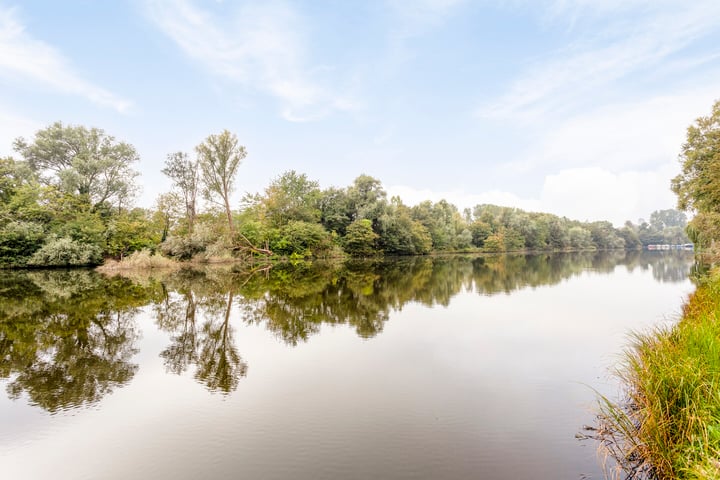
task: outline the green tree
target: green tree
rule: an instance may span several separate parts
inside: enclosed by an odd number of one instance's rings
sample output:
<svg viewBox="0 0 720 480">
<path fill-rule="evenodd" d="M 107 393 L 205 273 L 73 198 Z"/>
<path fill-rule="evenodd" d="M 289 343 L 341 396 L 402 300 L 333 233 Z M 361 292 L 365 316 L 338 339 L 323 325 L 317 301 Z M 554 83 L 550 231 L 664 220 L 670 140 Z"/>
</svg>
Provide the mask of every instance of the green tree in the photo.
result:
<svg viewBox="0 0 720 480">
<path fill-rule="evenodd" d="M 355 213 L 352 209 L 348 192 L 344 189 L 332 187 L 322 191 L 318 202 L 321 216 L 320 221 L 327 230 L 333 232 L 333 231 L 342 236 L 346 235 L 346 230 L 351 223 Z"/>
<path fill-rule="evenodd" d="M 44 236 L 43 227 L 37 223 L 21 221 L 13 221 L 8 223 L 0 228 L 0 264 L 9 265 L 23 265 L 28 258 L 41 248 Z"/>
<path fill-rule="evenodd" d="M 219 134 L 209 136 L 200 144 L 196 148 L 205 188 L 204 192 L 207 199 L 217 203 L 224 207 L 231 237 L 235 237 L 236 232 L 233 221 L 232 211 L 230 207 L 230 196 L 234 189 L 235 179 L 239 165 L 247 154 L 245 147 L 240 145 L 236 135 L 225 130 Z"/>
<path fill-rule="evenodd" d="M 68 125 L 57 122 L 37 132 L 33 141 L 29 142 L 21 137 L 15 140 L 14 147 L 44 183 L 58 186 L 63 192 L 87 196 L 95 209 L 105 203 L 119 207 L 125 206 L 136 190 L 134 179 L 138 174 L 130 167 L 139 158 L 133 146 L 127 143 L 116 141 L 114 137 L 106 134 L 102 129 Z"/>
<path fill-rule="evenodd" d="M 680 156 L 681 172 L 672 180 L 671 187 L 678 197 L 678 206 L 681 210 L 697 212 L 688 228 L 688 232 L 693 241 L 703 247 L 710 247 L 718 239 L 717 234 L 720 230 L 719 216 L 720 208 L 720 101 L 716 101 L 709 116 L 698 118 L 687 130 L 686 142 L 683 144 Z"/>
<path fill-rule="evenodd" d="M 173 185 L 178 191 L 184 202 L 188 233 L 192 234 L 195 221 L 197 214 L 196 208 L 197 196 L 200 184 L 200 166 L 198 160 L 190 160 L 187 154 L 183 152 L 175 152 L 168 155 L 162 172 L 173 181 Z"/>
<path fill-rule="evenodd" d="M 139 207 L 130 211 L 125 211 L 113 218 L 110 223 L 107 230 L 107 252 L 117 258 L 121 259 L 130 253 L 157 245 L 160 241 L 153 230 L 152 222 L 149 220 L 147 212 Z"/>
<path fill-rule="evenodd" d="M 347 228 L 347 232 L 344 238 L 343 245 L 346 252 L 354 256 L 371 256 L 376 253 L 376 249 L 375 244 L 379 236 L 372 230 L 372 222 L 367 219 L 359 219 L 352 223 Z"/>
<path fill-rule="evenodd" d="M 370 219 L 373 223 L 375 229 L 379 217 L 383 213 L 386 203 L 386 193 L 383 189 L 380 181 L 370 176 L 362 174 L 354 180 L 353 185 L 348 188 L 347 193 L 350 205 L 350 209 L 352 213 L 351 217 L 353 221 L 360 218 Z"/>
<path fill-rule="evenodd" d="M 379 244 L 385 253 L 396 255 L 407 255 L 426 254 L 432 247 L 432 240 L 425 226 L 411 217 L 410 209 L 402 203 L 398 197 L 393 197 L 389 206 L 379 220 Z"/>
<path fill-rule="evenodd" d="M 277 178 L 266 188 L 264 197 L 260 199 L 266 217 L 272 227 L 280 228 L 291 221 L 298 221 L 316 223 L 320 220 L 321 213 L 319 207 L 320 190 L 318 182 L 309 180 L 305 174 L 299 174 L 292 170 L 282 174 Z"/>
</svg>

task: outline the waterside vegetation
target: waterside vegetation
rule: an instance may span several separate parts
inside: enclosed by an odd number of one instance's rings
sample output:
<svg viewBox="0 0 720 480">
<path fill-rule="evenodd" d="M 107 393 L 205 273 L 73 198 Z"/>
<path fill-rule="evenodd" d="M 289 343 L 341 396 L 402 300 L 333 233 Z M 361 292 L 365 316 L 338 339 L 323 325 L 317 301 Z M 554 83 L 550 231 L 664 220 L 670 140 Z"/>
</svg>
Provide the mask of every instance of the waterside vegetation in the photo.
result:
<svg viewBox="0 0 720 480">
<path fill-rule="evenodd" d="M 602 446 L 620 468 L 616 472 L 621 478 L 679 479 L 720 479 L 720 268 L 716 265 L 720 255 L 720 147 L 720 102 L 715 102 L 710 116 L 700 118 L 688 128 L 687 139 L 680 156 L 682 171 L 672 182 L 673 191 L 678 195 L 680 208 L 693 210 L 695 214 L 688 227 L 688 232 L 701 254 L 700 259 L 709 266 L 705 274 L 697 276 L 697 288 L 684 307 L 680 321 L 674 325 L 636 334 L 618 374 L 626 387 L 627 397 L 618 403 L 602 397 L 597 435 Z"/>
<path fill-rule="evenodd" d="M 135 252 L 147 250 L 143 257 L 146 265 L 162 265 L 161 256 L 178 261 L 234 261 L 252 258 L 329 258 L 347 256 L 420 255 L 432 252 L 488 252 L 634 249 L 652 243 L 687 244 L 685 214 L 672 210 L 655 211 L 648 222 L 642 220 L 616 228 L 608 221 L 582 222 L 549 214 L 492 205 L 479 205 L 462 211 L 447 201 L 425 201 L 409 207 L 398 197 L 389 198 L 379 179 L 360 174 L 350 186 L 320 189 L 319 183 L 294 170 L 275 177 L 262 193 L 246 194 L 235 208 L 230 197 L 236 189 L 239 167 L 248 152 L 228 130 L 209 137 L 196 147 L 195 156 L 184 152 L 169 153 L 162 171 L 172 182 L 172 191 L 160 195 L 152 209 L 132 206 L 138 187 L 132 165 L 140 159 L 134 148 L 99 129 L 56 123 L 36 133 L 34 140 L 17 139 L 14 146 L 20 158 L 0 158 L 0 267 L 97 265 L 108 259 L 122 260 Z"/>
</svg>

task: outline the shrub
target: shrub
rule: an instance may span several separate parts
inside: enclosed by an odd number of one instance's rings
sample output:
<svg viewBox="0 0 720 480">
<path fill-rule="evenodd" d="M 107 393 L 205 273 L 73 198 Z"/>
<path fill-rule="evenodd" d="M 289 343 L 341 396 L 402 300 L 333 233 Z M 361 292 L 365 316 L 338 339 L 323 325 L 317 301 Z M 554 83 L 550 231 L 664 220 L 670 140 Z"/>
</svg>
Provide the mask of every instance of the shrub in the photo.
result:
<svg viewBox="0 0 720 480">
<path fill-rule="evenodd" d="M 218 238 L 206 224 L 197 224 L 192 234 L 188 237 L 169 236 L 160 246 L 160 250 L 164 255 L 181 260 L 189 260 L 194 256 L 205 251 L 209 245 L 216 243 Z"/>
<path fill-rule="evenodd" d="M 322 225 L 299 221 L 292 221 L 280 229 L 277 236 L 272 241 L 271 246 L 271 250 L 280 254 L 287 255 L 296 254 L 302 257 L 310 256 L 321 257 L 325 256 L 334 249 L 331 235 L 326 231 Z"/>
<path fill-rule="evenodd" d="M 102 259 L 102 253 L 100 248 L 95 245 L 81 243 L 66 237 L 61 238 L 52 238 L 29 258 L 27 264 L 34 266 L 76 266 L 97 265 L 101 263 Z"/>
<path fill-rule="evenodd" d="M 13 264 L 24 264 L 27 258 L 34 254 L 42 245 L 44 232 L 42 225 L 32 222 L 18 221 L 14 221 L 9 223 L 0 229 L 0 263 Z"/>
</svg>

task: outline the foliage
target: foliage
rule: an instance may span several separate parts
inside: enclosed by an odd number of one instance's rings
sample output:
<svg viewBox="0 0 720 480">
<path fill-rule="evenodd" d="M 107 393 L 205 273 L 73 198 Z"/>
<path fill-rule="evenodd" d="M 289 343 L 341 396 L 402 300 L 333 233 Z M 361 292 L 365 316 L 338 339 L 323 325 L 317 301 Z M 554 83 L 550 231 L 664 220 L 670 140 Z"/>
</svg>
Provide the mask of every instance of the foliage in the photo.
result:
<svg viewBox="0 0 720 480">
<path fill-rule="evenodd" d="M 34 139 L 31 143 L 22 138 L 15 139 L 14 149 L 20 153 L 30 167 L 44 183 L 58 186 L 64 193 L 88 196 L 94 207 L 107 203 L 118 205 L 124 204 L 133 195 L 134 189 L 133 179 L 138 174 L 130 168 L 131 164 L 138 160 L 138 156 L 134 148 L 129 144 L 117 141 L 100 129 L 94 128 L 88 129 L 82 126 L 63 125 L 60 121 L 37 132 Z"/>
<path fill-rule="evenodd" d="M 160 245 L 160 249 L 163 254 L 179 260 L 188 260 L 199 253 L 204 252 L 211 243 L 215 240 L 211 230 L 204 224 L 200 224 L 190 236 L 170 236 Z"/>
<path fill-rule="evenodd" d="M 131 211 L 124 211 L 120 214 L 115 216 L 109 223 L 107 231 L 107 253 L 117 258 L 121 259 L 129 253 L 147 248 L 151 248 L 157 245 L 160 240 L 152 229 L 152 225 L 147 216 L 147 212 L 142 209 L 134 209 Z"/>
<path fill-rule="evenodd" d="M 173 181 L 173 186 L 177 189 L 184 205 L 188 232 L 192 233 L 197 213 L 197 196 L 200 186 L 200 164 L 198 160 L 190 160 L 187 154 L 183 152 L 176 152 L 168 155 L 162 173 L 169 177 Z M 166 207 L 169 202 L 165 202 Z"/>
<path fill-rule="evenodd" d="M 102 252 L 100 248 L 94 245 L 81 243 L 66 237 L 60 238 L 51 238 L 37 251 L 28 260 L 27 264 L 33 266 L 63 267 L 72 266 L 80 266 L 97 265 L 102 262 Z"/>
<path fill-rule="evenodd" d="M 207 199 L 218 203 L 224 206 L 231 236 L 235 233 L 229 196 L 233 191 L 238 167 L 247 154 L 245 147 L 240 145 L 236 135 L 225 130 L 219 134 L 208 136 L 196 149 L 204 183 L 204 193 Z"/>
<path fill-rule="evenodd" d="M 395 197 L 385 213 L 378 219 L 379 232 L 379 243 L 383 251 L 388 254 L 399 255 L 416 255 L 429 253 L 432 240 L 425 226 L 411 217 L 411 211 L 401 202 L 399 198 Z"/>
<path fill-rule="evenodd" d="M 372 229 L 372 222 L 367 219 L 359 219 L 349 225 L 343 242 L 343 247 L 348 254 L 361 257 L 374 255 L 377 251 L 375 243 L 379 237 Z"/>
<path fill-rule="evenodd" d="M 320 190 L 319 183 L 292 169 L 279 175 L 260 193 L 245 195 L 238 211 L 230 206 L 230 196 L 235 189 L 237 171 L 247 153 L 235 135 L 226 130 L 208 137 L 196 147 L 197 156 L 194 161 L 184 152 L 169 153 L 162 171 L 173 183 L 173 191 L 160 195 L 153 210 L 136 209 L 127 203 L 136 188 L 131 164 L 138 159 L 133 146 L 119 142 L 100 129 L 64 125 L 59 122 L 39 131 L 31 143 L 19 137 L 14 146 L 24 159 L 0 158 L 0 263 L 21 265 L 50 238 L 68 238 L 79 244 L 96 246 L 105 257 L 122 258 L 141 249 L 157 250 L 175 259 L 248 257 L 255 254 L 309 257 L 342 255 L 341 247 L 351 255 L 419 255 L 434 251 L 481 251 L 492 252 L 637 248 L 638 242 L 661 241 L 681 244 L 685 216 L 673 210 L 653 212 L 650 221 L 617 229 L 607 222 L 582 223 L 548 214 L 492 205 L 479 205 L 461 211 L 446 200 L 424 202 L 406 207 L 399 197 L 389 199 L 379 179 L 361 174 L 348 187 Z M 700 242 L 708 242 L 708 230 L 701 232 L 697 227 L 711 225 L 712 216 L 697 216 L 692 234 Z M 201 190 L 209 202 L 201 212 L 198 207 L 197 193 Z M 34 224 L 30 231 L 17 226 Z"/>
<path fill-rule="evenodd" d="M 22 265 L 42 246 L 44 235 L 43 227 L 37 223 L 21 221 L 13 221 L 0 228 L 0 264 L 13 265 Z"/>
<path fill-rule="evenodd" d="M 309 180 L 305 174 L 298 174 L 293 170 L 284 173 L 273 181 L 265 190 L 265 194 L 259 201 L 264 216 L 270 227 L 279 228 L 291 221 L 298 221 L 310 223 L 318 223 L 320 218 L 320 211 L 318 207 L 320 192 L 318 182 Z"/>
<path fill-rule="evenodd" d="M 672 181 L 672 190 L 678 195 L 678 207 L 682 210 L 689 210 L 697 212 L 689 227 L 692 237 L 701 241 L 703 247 L 711 247 L 719 239 L 718 230 L 714 228 L 715 223 L 712 219 L 715 214 L 720 211 L 720 101 L 716 101 L 712 108 L 711 115 L 698 118 L 687 130 L 686 142 L 682 147 L 680 158 L 682 166 L 681 171 Z"/>
<path fill-rule="evenodd" d="M 325 257 L 332 250 L 333 244 L 330 234 L 319 224 L 300 221 L 291 221 L 279 230 L 271 241 L 270 246 L 274 252 L 284 255 L 290 255 L 294 254 L 300 257 Z"/>
</svg>

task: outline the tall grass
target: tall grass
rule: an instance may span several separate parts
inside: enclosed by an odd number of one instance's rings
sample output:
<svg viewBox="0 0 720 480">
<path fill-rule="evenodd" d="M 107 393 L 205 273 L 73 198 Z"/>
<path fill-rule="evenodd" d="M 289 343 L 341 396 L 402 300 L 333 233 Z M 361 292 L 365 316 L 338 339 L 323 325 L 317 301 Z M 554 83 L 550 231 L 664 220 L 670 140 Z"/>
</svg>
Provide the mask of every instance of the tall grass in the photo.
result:
<svg viewBox="0 0 720 480">
<path fill-rule="evenodd" d="M 627 387 L 627 398 L 619 404 L 601 397 L 599 438 L 602 446 L 621 468 L 615 476 L 629 478 L 686 479 L 720 479 L 720 272 L 716 271 L 700 284 L 685 306 L 681 321 L 673 326 L 635 335 L 630 349 L 626 352 L 624 364 L 619 368 L 619 375 Z"/>
<path fill-rule="evenodd" d="M 159 269 L 177 269 L 181 267 L 181 263 L 172 259 L 156 254 L 151 253 L 148 249 L 134 252 L 120 261 L 108 260 L 97 270 L 104 272 L 112 272 L 122 270 L 136 270 Z"/>
</svg>

